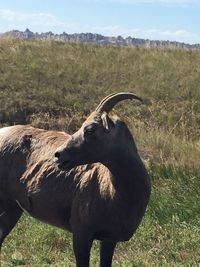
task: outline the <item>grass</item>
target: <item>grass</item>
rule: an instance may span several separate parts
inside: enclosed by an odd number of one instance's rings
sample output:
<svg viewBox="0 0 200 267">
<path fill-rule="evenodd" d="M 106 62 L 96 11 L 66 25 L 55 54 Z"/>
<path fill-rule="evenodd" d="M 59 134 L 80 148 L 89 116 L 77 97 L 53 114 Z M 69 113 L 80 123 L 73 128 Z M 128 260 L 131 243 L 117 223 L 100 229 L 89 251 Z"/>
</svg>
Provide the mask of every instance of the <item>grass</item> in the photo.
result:
<svg viewBox="0 0 200 267">
<path fill-rule="evenodd" d="M 200 197 L 199 193 L 200 183 L 200 175 L 191 171 L 170 167 L 150 165 L 149 170 L 152 178 L 153 190 L 151 201 L 147 212 L 142 224 L 133 238 L 128 243 L 120 243 L 117 248 L 114 259 L 114 266 L 132 267 L 167 266 L 199 266 L 200 262 L 200 232 L 199 209 Z M 25 215 L 20 221 L 12 233 L 7 239 L 2 250 L 2 266 L 58 266 L 74 266 L 74 258 L 72 250 L 72 246 L 71 235 L 61 230 L 43 224 Z M 98 244 L 95 242 L 92 252 L 91 262 L 91 266 L 98 266 Z"/>
<path fill-rule="evenodd" d="M 0 39 L 0 125 L 23 124 L 27 123 L 47 129 L 61 129 L 72 133 L 78 128 L 85 118 L 104 96 L 115 91 L 131 91 L 143 97 L 145 105 L 129 101 L 118 105 L 115 110 L 127 122 L 133 133 L 140 152 L 146 163 L 152 179 L 153 188 L 151 200 L 145 217 L 135 236 L 128 243 L 120 243 L 117 248 L 114 259 L 114 267 L 147 267 L 152 266 L 165 267 L 182 266 L 187 267 L 200 266 L 200 222 L 199 218 L 200 188 L 200 140 L 200 52 L 196 51 L 129 48 L 76 44 L 66 44 L 58 42 L 27 41 Z M 32 267 L 63 266 L 74 266 L 74 259 L 70 234 L 44 224 L 24 215 L 4 244 L 1 257 L 1 267 L 26 266 Z M 91 266 L 98 266 L 98 245 L 95 241 L 91 259 Z"/>
</svg>

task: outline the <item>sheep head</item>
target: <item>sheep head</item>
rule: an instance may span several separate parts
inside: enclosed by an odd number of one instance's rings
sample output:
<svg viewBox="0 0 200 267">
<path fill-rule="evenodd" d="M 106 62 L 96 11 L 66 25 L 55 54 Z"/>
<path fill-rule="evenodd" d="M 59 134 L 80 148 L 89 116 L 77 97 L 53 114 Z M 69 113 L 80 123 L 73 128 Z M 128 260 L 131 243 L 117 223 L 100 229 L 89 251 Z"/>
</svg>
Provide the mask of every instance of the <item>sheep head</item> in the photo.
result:
<svg viewBox="0 0 200 267">
<path fill-rule="evenodd" d="M 108 159 L 110 155 L 116 153 L 117 146 L 121 142 L 120 137 L 125 124 L 116 116 L 109 116 L 109 113 L 116 104 L 121 101 L 127 99 L 136 99 L 142 102 L 142 99 L 131 93 L 126 93 L 122 92 L 112 94 L 104 98 L 97 107 L 95 111 L 90 114 L 90 115 L 82 125 L 80 129 L 71 136 L 67 143 L 63 145 L 56 150 L 55 155 L 54 161 L 58 163 L 59 167 L 66 169 L 70 169 L 76 166 L 86 164 L 94 163 L 99 162 L 104 163 Z"/>
</svg>

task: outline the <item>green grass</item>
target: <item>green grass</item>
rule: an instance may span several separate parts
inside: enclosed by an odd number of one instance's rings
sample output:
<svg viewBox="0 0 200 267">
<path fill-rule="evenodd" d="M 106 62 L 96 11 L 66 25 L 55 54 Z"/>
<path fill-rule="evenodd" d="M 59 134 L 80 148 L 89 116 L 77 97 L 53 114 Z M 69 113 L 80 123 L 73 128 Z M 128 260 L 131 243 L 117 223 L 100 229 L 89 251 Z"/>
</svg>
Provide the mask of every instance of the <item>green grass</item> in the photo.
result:
<svg viewBox="0 0 200 267">
<path fill-rule="evenodd" d="M 199 266 L 200 262 L 200 230 L 199 209 L 200 197 L 199 193 L 200 183 L 200 174 L 195 172 L 182 169 L 175 169 L 171 167 L 163 165 L 159 166 L 151 165 L 149 169 L 152 178 L 153 190 L 149 207 L 143 222 L 134 237 L 128 242 L 119 244 L 116 251 L 114 259 L 114 266 L 132 267 L 167 266 Z M 7 239 L 2 250 L 2 266 L 18 266 L 22 265 L 29 266 L 74 266 L 74 258 L 72 248 L 71 234 L 43 224 L 25 215 L 20 221 L 17 226 Z M 91 254 L 91 266 L 98 266 L 98 245 L 96 241 Z"/>
<path fill-rule="evenodd" d="M 153 189 L 150 203 L 144 219 L 136 234 L 129 242 L 119 244 L 114 257 L 114 266 L 131 267 L 171 267 L 176 266 L 181 267 L 200 266 L 200 214 L 199 210 L 200 196 L 200 140 L 200 51 L 127 48 L 78 44 L 67 44 L 56 42 L 8 40 L 0 39 L 0 125 L 6 125 L 30 123 L 35 126 L 47 129 L 61 129 L 72 133 L 79 127 L 85 118 L 104 96 L 115 91 L 131 91 L 144 98 L 145 105 L 130 101 L 118 105 L 115 110 L 128 124 L 134 135 L 138 148 L 148 167 L 152 180 Z M 41 223 L 24 214 L 17 226 L 5 241 L 1 254 L 2 267 L 21 266 L 37 267 L 58 266 L 74 266 L 71 235 L 63 231 Z M 98 243 L 95 241 L 91 259 L 91 266 L 98 266 Z"/>
</svg>

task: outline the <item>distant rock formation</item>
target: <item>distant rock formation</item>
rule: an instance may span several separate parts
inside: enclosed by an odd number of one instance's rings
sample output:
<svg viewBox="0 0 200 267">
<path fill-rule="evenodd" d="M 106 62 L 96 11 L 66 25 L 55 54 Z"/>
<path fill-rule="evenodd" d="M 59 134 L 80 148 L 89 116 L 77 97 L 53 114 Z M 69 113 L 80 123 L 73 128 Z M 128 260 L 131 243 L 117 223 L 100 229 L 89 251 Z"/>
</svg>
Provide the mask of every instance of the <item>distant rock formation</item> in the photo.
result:
<svg viewBox="0 0 200 267">
<path fill-rule="evenodd" d="M 168 48 L 187 49 L 200 50 L 200 44 L 188 44 L 180 42 L 172 41 L 164 41 L 144 39 L 135 38 L 131 37 L 123 38 L 122 36 L 114 37 L 102 36 L 104 35 L 89 33 L 80 33 L 68 34 L 64 32 L 61 34 L 54 34 L 53 32 L 39 33 L 34 33 L 28 29 L 24 31 L 14 30 L 0 34 L 0 37 L 23 39 L 45 40 L 49 40 L 76 43 L 89 43 L 106 45 L 125 46 L 143 47 L 150 48 Z"/>
</svg>

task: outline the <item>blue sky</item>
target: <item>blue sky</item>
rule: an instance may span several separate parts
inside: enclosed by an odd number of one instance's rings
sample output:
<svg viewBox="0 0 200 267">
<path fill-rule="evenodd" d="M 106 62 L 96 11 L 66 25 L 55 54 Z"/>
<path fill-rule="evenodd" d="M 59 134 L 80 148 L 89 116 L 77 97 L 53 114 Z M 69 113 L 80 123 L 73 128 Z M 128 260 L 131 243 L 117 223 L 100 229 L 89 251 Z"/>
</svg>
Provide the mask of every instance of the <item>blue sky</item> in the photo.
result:
<svg viewBox="0 0 200 267">
<path fill-rule="evenodd" d="M 56 33 L 60 33 L 64 31 L 68 33 L 72 33 L 89 32 L 98 33 L 109 36 L 116 36 L 120 35 L 124 37 L 130 36 L 138 38 L 142 38 L 179 41 L 189 43 L 200 43 L 200 0 L 33 0 L 0 0 L 0 33 L 14 29 L 24 30 L 28 27 L 31 31 L 40 32 L 52 31 Z"/>
</svg>

